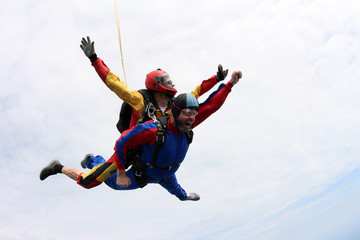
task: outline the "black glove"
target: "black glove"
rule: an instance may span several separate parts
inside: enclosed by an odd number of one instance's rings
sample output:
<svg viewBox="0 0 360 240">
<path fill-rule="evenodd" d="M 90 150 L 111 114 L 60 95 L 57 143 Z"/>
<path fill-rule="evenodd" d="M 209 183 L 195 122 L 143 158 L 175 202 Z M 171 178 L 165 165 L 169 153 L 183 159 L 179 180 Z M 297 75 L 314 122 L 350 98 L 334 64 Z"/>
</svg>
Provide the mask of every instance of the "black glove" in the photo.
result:
<svg viewBox="0 0 360 240">
<path fill-rule="evenodd" d="M 88 35 L 87 38 L 88 39 L 82 38 L 80 46 L 84 53 L 90 60 L 91 62 L 95 62 L 97 60 L 97 56 L 94 49 L 94 42 L 91 42 L 90 38 Z"/>
<path fill-rule="evenodd" d="M 224 70 L 223 69 L 222 65 L 220 63 L 218 66 L 218 71 L 216 77 L 216 78 L 218 82 L 224 80 L 226 77 L 228 73 L 228 69 Z"/>
</svg>

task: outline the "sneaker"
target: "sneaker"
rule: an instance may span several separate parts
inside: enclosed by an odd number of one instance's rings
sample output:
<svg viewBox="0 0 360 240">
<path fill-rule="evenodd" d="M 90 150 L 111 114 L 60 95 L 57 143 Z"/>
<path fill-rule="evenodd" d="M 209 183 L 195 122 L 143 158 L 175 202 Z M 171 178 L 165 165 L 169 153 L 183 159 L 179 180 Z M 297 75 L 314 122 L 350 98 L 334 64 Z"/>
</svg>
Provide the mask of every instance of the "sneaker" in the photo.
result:
<svg viewBox="0 0 360 240">
<path fill-rule="evenodd" d="M 45 167 L 41 170 L 40 175 L 40 179 L 41 181 L 45 180 L 48 176 L 52 175 L 56 175 L 58 173 L 55 170 L 55 166 L 59 165 L 60 167 L 61 165 L 59 161 L 60 160 L 55 159 L 56 160 L 53 160 Z"/>
<path fill-rule="evenodd" d="M 196 193 L 187 193 L 185 200 L 184 198 L 183 201 L 187 200 L 196 201 L 200 200 L 200 195 Z"/>
<path fill-rule="evenodd" d="M 89 159 L 93 157 L 93 154 L 89 153 L 90 154 L 85 155 L 84 159 L 81 161 L 81 165 L 85 170 L 87 167 L 87 163 Z"/>
</svg>

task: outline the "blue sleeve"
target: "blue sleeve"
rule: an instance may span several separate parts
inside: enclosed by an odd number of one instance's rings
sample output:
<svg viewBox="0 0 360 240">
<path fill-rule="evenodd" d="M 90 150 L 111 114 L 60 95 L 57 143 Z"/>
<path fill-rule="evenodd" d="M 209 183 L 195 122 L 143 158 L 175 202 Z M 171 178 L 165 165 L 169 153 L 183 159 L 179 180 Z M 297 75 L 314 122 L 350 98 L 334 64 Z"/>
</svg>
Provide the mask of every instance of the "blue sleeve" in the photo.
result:
<svg viewBox="0 0 360 240">
<path fill-rule="evenodd" d="M 217 94 L 225 85 L 224 83 L 223 83 L 219 85 L 218 89 L 209 95 L 207 99 L 203 102 L 199 104 L 200 106 L 204 104 Z"/>
<path fill-rule="evenodd" d="M 118 155 L 120 161 L 120 165 L 126 163 L 126 158 L 127 150 L 130 148 L 136 148 L 144 144 L 149 144 L 150 142 L 155 140 L 156 134 L 156 130 L 155 132 L 154 139 L 151 139 L 148 137 L 149 131 L 146 130 L 150 130 L 153 129 L 157 130 L 155 123 L 151 122 L 145 122 L 147 123 L 140 124 L 130 130 L 123 133 L 116 143 L 115 150 L 117 155 Z"/>
</svg>

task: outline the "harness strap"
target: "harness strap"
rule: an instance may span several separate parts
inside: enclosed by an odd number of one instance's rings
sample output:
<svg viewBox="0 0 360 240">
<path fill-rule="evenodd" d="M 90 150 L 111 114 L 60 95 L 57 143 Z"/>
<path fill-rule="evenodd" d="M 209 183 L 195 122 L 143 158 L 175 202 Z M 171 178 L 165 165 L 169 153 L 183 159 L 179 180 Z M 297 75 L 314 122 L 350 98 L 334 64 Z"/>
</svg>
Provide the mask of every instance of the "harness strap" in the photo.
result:
<svg viewBox="0 0 360 240">
<path fill-rule="evenodd" d="M 158 130 L 156 139 L 154 152 L 151 163 L 146 163 L 146 166 L 150 168 L 154 168 L 166 170 L 170 171 L 171 169 L 178 168 L 181 164 L 182 163 L 172 165 L 165 167 L 159 166 L 156 164 L 156 160 L 158 156 L 158 153 L 165 143 L 167 131 L 167 127 L 168 121 L 167 123 L 169 116 L 165 115 L 158 118 L 158 121 L 155 121 Z M 191 131 L 185 134 L 189 144 L 193 143 L 192 142 L 193 136 L 193 131 Z"/>
<path fill-rule="evenodd" d="M 159 181 L 159 183 L 162 183 L 169 180 L 169 177 L 167 177 L 163 179 L 157 179 L 150 176 L 146 173 L 146 166 L 144 162 L 143 162 L 139 159 L 138 159 L 133 162 L 136 164 L 133 164 L 131 169 L 134 173 L 135 177 L 135 179 L 138 183 L 140 187 L 141 188 L 145 187 L 148 184 L 147 179 L 150 179 Z"/>
<path fill-rule="evenodd" d="M 141 123 L 145 122 L 151 119 L 156 120 L 156 109 L 159 108 L 159 107 L 151 92 L 147 89 L 142 89 L 138 90 L 142 95 L 144 99 L 144 109 L 143 111 L 142 118 L 139 119 L 138 124 Z"/>
<path fill-rule="evenodd" d="M 146 163 L 147 167 L 152 168 L 156 168 L 168 170 L 171 170 L 172 168 L 180 166 L 180 164 L 178 164 L 166 167 L 162 167 L 157 165 L 156 162 L 157 157 L 160 150 L 163 146 L 165 143 L 166 138 L 167 134 L 167 123 L 169 116 L 165 115 L 160 117 L 156 120 L 153 122 L 156 124 L 157 128 L 157 133 L 154 152 L 152 158 L 152 162 L 150 163 Z"/>
<path fill-rule="evenodd" d="M 147 179 L 157 180 L 160 183 L 167 181 L 170 178 L 159 179 L 153 178 L 147 175 L 146 168 L 153 168 L 167 170 L 169 171 L 175 168 L 177 168 L 182 164 L 176 164 L 165 167 L 159 166 L 155 163 L 159 152 L 165 143 L 166 138 L 167 134 L 168 115 L 164 115 L 153 121 L 156 125 L 158 130 L 155 142 L 155 147 L 151 163 L 146 163 L 140 160 L 140 156 L 141 154 L 140 149 L 132 149 L 128 153 L 128 160 L 130 160 L 132 165 L 131 170 L 134 171 L 135 179 L 139 184 L 141 188 L 145 187 L 147 184 Z M 193 132 L 191 131 L 185 135 L 190 145 L 193 138 Z"/>
</svg>

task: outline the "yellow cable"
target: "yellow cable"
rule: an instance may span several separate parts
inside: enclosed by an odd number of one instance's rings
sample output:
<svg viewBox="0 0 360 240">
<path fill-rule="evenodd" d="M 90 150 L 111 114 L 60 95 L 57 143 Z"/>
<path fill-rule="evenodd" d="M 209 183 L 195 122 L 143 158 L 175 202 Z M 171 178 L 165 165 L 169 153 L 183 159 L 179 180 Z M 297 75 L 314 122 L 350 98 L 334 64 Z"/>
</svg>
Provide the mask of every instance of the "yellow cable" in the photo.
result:
<svg viewBox="0 0 360 240">
<path fill-rule="evenodd" d="M 120 28 L 118 14 L 117 9 L 116 0 L 114 0 L 115 8 L 116 19 L 117 25 L 118 36 L 120 49 L 121 57 L 121 59 L 123 71 L 125 83 L 126 87 L 127 86 L 127 82 L 125 72 L 125 70 L 123 56 L 121 40 L 120 32 Z"/>
</svg>

